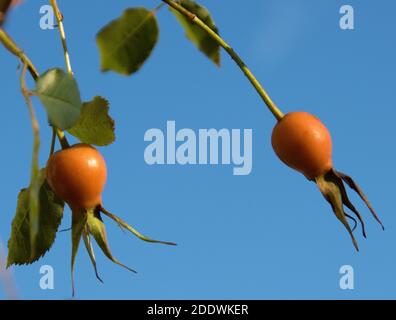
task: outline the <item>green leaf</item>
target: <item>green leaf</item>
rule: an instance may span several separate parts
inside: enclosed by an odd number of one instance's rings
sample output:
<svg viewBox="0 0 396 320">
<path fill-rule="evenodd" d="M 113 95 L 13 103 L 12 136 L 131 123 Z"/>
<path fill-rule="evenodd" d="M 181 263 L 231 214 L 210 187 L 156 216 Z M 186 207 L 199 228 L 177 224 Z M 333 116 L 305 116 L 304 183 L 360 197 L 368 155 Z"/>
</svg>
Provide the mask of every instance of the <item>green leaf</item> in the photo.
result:
<svg viewBox="0 0 396 320">
<path fill-rule="evenodd" d="M 206 32 L 196 25 L 183 15 L 174 9 L 170 8 L 171 12 L 175 15 L 177 19 L 184 29 L 187 37 L 193 44 L 218 66 L 220 66 L 220 45 L 209 36 Z M 186 9 L 197 16 L 199 18 L 208 26 L 214 31 L 218 34 L 218 29 L 208 10 L 194 1 L 190 0 L 181 0 L 177 2 Z"/>
<path fill-rule="evenodd" d="M 20 265 L 33 263 L 43 256 L 51 247 L 55 239 L 57 231 L 61 221 L 63 214 L 64 205 L 63 201 L 57 198 L 50 188 L 45 179 L 45 171 L 41 170 L 38 178 L 40 182 L 39 197 L 39 222 L 37 235 L 35 240 L 34 247 L 32 247 L 30 232 L 31 232 L 30 223 L 29 189 L 23 189 L 18 196 L 18 201 L 15 218 L 12 223 L 11 237 L 8 242 L 8 251 L 7 268 L 13 264 Z"/>
<path fill-rule="evenodd" d="M 150 11 L 144 8 L 132 8 L 124 11 L 123 15 L 119 18 L 111 22 L 98 32 L 96 39 L 100 54 L 102 73 L 111 70 L 123 75 L 130 75 L 138 71 L 150 55 L 158 40 L 159 34 L 159 27 L 155 16 L 155 12 Z"/>
<path fill-rule="evenodd" d="M 78 85 L 74 77 L 66 73 L 61 69 L 55 68 L 47 71 L 38 78 L 36 88 L 33 92 L 37 95 L 47 111 L 49 120 L 52 125 L 62 130 L 68 129 L 75 125 L 79 119 L 82 105 Z"/>
<path fill-rule="evenodd" d="M 97 96 L 92 101 L 84 103 L 81 112 L 80 118 L 76 125 L 67 131 L 81 141 L 81 142 L 98 146 L 105 146 L 115 142 L 114 121 L 109 115 L 109 105 L 108 101 L 101 97 Z"/>
<path fill-rule="evenodd" d="M 96 210 L 88 210 L 88 216 L 87 223 L 89 231 L 93 236 L 95 240 L 107 258 L 113 262 L 130 271 L 136 273 L 134 270 L 126 266 L 118 261 L 112 254 L 108 243 L 106 231 L 105 226 L 101 218 L 99 211 L 95 209 Z"/>
</svg>

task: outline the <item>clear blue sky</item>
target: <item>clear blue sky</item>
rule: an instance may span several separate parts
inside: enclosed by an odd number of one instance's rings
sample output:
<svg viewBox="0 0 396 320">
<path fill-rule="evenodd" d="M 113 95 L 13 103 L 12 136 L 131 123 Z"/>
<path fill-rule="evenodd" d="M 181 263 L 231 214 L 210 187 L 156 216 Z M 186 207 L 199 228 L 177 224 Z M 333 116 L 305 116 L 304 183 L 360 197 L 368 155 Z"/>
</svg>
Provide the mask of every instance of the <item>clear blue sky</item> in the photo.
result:
<svg viewBox="0 0 396 320">
<path fill-rule="evenodd" d="M 113 252 L 121 261 L 139 271 L 137 275 L 131 274 L 108 261 L 97 248 L 97 260 L 104 284 L 97 283 L 85 250 L 80 250 L 76 267 L 77 297 L 121 299 L 160 298 L 396 298 L 396 220 L 394 188 L 396 155 L 394 142 L 396 109 L 395 103 L 396 45 L 394 39 L 396 2 L 389 0 L 367 1 L 266 0 L 236 1 L 202 1 L 211 11 L 223 36 L 235 47 L 284 111 L 305 110 L 319 116 L 331 131 L 334 142 L 334 160 L 336 168 L 353 176 L 365 191 L 387 228 L 383 233 L 361 201 L 351 193 L 351 197 L 366 218 L 368 240 L 355 232 L 362 252 L 355 252 L 348 235 L 314 185 L 282 164 L 273 153 L 270 140 L 274 119 L 232 61 L 223 53 L 222 69 L 218 69 L 185 39 L 182 30 L 167 10 L 160 11 L 158 17 L 161 27 L 160 41 L 151 58 L 139 73 L 130 78 L 100 73 L 95 34 L 104 24 L 117 17 L 126 7 L 145 5 L 153 9 L 159 1 L 117 0 L 59 1 L 63 13 L 73 68 L 85 101 L 99 94 L 110 100 L 112 115 L 116 121 L 117 143 L 102 150 L 108 164 L 109 177 L 104 196 L 105 206 L 150 236 L 177 242 L 179 247 L 167 247 L 147 244 L 121 231 L 109 220 L 105 219 Z M 232 176 L 232 166 L 148 166 L 144 161 L 144 133 L 151 128 L 165 128 L 167 120 L 175 120 L 177 128 L 253 129 L 253 172 L 248 176 Z M 4 242 L 8 239 L 18 191 L 28 184 L 32 138 L 28 114 L 19 90 L 17 60 L 0 47 L 0 77 L 2 121 L 0 234 Z M 70 233 L 60 233 L 50 253 L 32 266 L 12 268 L 21 298 L 70 299 Z M 7 29 L 41 70 L 64 65 L 58 30 L 44 31 L 39 28 L 39 7 L 47 2 L 43 0 L 29 0 L 12 12 Z M 339 27 L 339 10 L 342 4 L 352 4 L 355 9 L 355 31 L 342 31 Z M 55 272 L 55 290 L 45 292 L 39 288 L 39 267 L 45 264 L 53 265 Z M 43 109 L 35 99 L 42 134 L 41 162 L 43 166 L 48 154 L 50 135 Z M 347 263 L 355 269 L 355 291 L 342 291 L 339 287 L 339 268 Z M 62 227 L 70 226 L 70 212 L 66 209 Z"/>
</svg>

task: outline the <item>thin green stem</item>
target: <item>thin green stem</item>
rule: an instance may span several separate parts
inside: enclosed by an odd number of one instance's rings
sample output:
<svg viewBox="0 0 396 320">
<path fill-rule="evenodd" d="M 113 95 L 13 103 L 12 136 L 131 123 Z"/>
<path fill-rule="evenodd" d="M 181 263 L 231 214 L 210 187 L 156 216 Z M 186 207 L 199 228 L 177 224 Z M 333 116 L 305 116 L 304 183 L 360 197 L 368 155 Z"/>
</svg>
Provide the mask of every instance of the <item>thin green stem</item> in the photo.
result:
<svg viewBox="0 0 396 320">
<path fill-rule="evenodd" d="M 64 53 L 67 71 L 69 74 L 73 75 L 73 73 L 70 60 L 70 56 L 68 50 L 65 31 L 63 23 L 63 16 L 59 9 L 58 5 L 56 0 L 50 0 L 50 3 L 53 9 L 54 10 L 58 25 L 60 35 L 63 49 Z"/>
<path fill-rule="evenodd" d="M 241 58 L 227 42 L 208 26 L 199 18 L 194 14 L 186 9 L 182 5 L 172 0 L 161 0 L 175 10 L 177 11 L 203 30 L 226 51 L 235 62 L 245 75 L 251 83 L 267 106 L 271 112 L 278 121 L 282 119 L 284 115 L 281 111 L 275 104 L 257 79 Z"/>
<path fill-rule="evenodd" d="M 155 13 L 159 12 L 165 5 L 165 3 L 161 3 L 152 11 Z"/>
<path fill-rule="evenodd" d="M 62 149 L 66 149 L 70 147 L 70 146 L 65 135 L 64 131 L 60 130 L 61 129 L 56 129 L 56 133 L 59 141 L 61 145 Z"/>
<path fill-rule="evenodd" d="M 25 99 L 26 104 L 27 104 L 31 120 L 31 122 L 34 138 L 33 150 L 32 163 L 32 168 L 31 172 L 32 174 L 31 181 L 34 182 L 38 174 L 38 169 L 39 165 L 38 156 L 40 145 L 39 125 L 37 120 L 30 96 L 29 92 L 26 85 L 25 78 L 27 67 L 27 65 L 24 65 L 21 73 L 20 80 L 20 84 L 22 93 Z"/>
<path fill-rule="evenodd" d="M 40 141 L 39 126 L 31 99 L 31 94 L 27 88 L 25 77 L 26 77 L 27 65 L 23 65 L 23 66 L 20 78 L 20 87 L 30 114 L 31 123 L 33 134 L 33 146 L 31 168 L 31 175 L 30 184 L 28 190 L 28 201 L 30 210 L 29 211 L 30 230 L 31 254 L 31 258 L 33 258 L 35 254 L 35 243 L 36 243 L 39 226 L 39 196 L 40 182 L 38 178 L 39 176 L 39 157 Z"/>
<path fill-rule="evenodd" d="M 37 81 L 40 75 L 36 68 L 32 62 L 24 52 L 18 46 L 8 34 L 0 27 L 0 41 L 8 51 L 20 59 L 23 64 L 29 72 L 34 80 Z M 57 135 L 62 146 L 69 146 L 67 139 L 63 131 L 57 129 Z"/>
<path fill-rule="evenodd" d="M 24 65 L 26 65 L 32 77 L 35 81 L 39 78 L 39 74 L 37 70 L 31 61 L 23 51 L 17 45 L 12 39 L 4 30 L 0 28 L 0 42 L 2 42 L 5 48 L 11 53 L 19 58 Z"/>
<path fill-rule="evenodd" d="M 71 75 L 73 75 L 73 73 L 70 60 L 70 56 L 68 50 L 65 31 L 63 23 L 63 16 L 60 10 L 56 0 L 50 0 L 50 3 L 54 11 L 57 21 L 61 40 L 64 54 L 67 72 Z M 56 133 L 61 145 L 62 149 L 66 149 L 70 147 L 64 132 L 58 129 L 56 129 Z"/>
<path fill-rule="evenodd" d="M 57 136 L 55 127 L 52 127 L 52 134 L 51 143 L 50 152 L 49 156 L 51 157 L 53 154 L 55 150 L 55 145 Z"/>
</svg>

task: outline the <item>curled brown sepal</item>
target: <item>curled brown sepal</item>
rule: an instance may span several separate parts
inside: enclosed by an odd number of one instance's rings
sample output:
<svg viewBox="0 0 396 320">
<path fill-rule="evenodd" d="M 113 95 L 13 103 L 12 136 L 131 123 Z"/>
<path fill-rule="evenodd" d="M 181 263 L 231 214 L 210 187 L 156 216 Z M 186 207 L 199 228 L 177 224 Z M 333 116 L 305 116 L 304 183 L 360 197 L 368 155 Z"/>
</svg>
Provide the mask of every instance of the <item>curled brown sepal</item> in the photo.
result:
<svg viewBox="0 0 396 320">
<path fill-rule="evenodd" d="M 356 226 L 356 220 L 345 212 L 344 207 L 345 206 L 355 214 L 361 224 L 363 236 L 366 237 L 365 225 L 362 216 L 349 199 L 343 181 L 345 181 L 349 187 L 358 193 L 370 210 L 377 221 L 384 227 L 364 194 L 351 177 L 331 169 L 327 173 L 316 178 L 316 183 L 324 197 L 330 204 L 336 216 L 346 228 L 351 237 L 353 243 L 357 251 L 359 251 L 358 245 L 353 233 Z M 355 226 L 352 230 L 346 218 L 349 218 L 355 222 Z"/>
<path fill-rule="evenodd" d="M 356 192 L 365 203 L 366 205 L 369 209 L 375 219 L 381 226 L 384 231 L 386 229 L 385 228 L 372 206 L 365 195 L 361 189 L 350 176 L 340 172 L 335 172 L 337 176 L 343 180 L 350 188 Z"/>
</svg>

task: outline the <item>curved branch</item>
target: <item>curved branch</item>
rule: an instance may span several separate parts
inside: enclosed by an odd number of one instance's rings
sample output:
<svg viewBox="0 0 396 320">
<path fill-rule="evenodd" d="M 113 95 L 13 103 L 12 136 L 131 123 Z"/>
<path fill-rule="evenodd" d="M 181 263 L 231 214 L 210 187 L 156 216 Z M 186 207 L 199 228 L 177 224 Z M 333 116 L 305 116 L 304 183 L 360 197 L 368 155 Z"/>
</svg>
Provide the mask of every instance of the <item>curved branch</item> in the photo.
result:
<svg viewBox="0 0 396 320">
<path fill-rule="evenodd" d="M 271 112 L 278 121 L 282 119 L 284 115 L 281 110 L 277 107 L 261 84 L 244 62 L 241 58 L 227 42 L 222 38 L 199 18 L 193 13 L 188 10 L 178 3 L 172 0 L 161 0 L 166 4 L 177 11 L 203 30 L 219 45 L 225 50 L 236 63 L 241 70 L 245 75 L 256 90 Z"/>
</svg>

